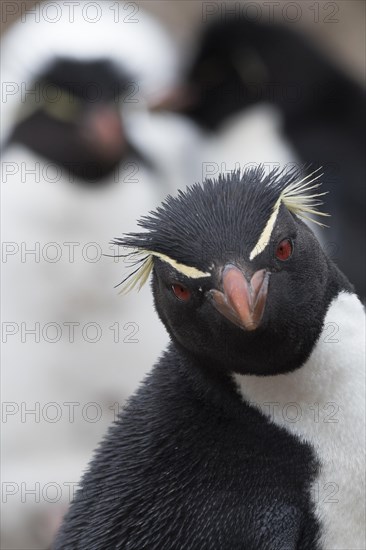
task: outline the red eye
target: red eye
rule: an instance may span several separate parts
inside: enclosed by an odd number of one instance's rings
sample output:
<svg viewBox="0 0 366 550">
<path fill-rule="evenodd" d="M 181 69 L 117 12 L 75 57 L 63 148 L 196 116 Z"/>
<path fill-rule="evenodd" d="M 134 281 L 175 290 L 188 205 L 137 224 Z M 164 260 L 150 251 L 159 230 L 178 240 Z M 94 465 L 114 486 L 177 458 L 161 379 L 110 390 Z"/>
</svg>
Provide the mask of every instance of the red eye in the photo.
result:
<svg viewBox="0 0 366 550">
<path fill-rule="evenodd" d="M 190 299 L 191 295 L 191 291 L 187 288 L 180 284 L 173 284 L 172 287 L 173 292 L 177 298 L 181 301 L 187 302 Z"/>
<path fill-rule="evenodd" d="M 289 259 L 292 254 L 292 244 L 290 240 L 288 239 L 284 239 L 278 244 L 275 255 L 276 255 L 276 258 L 282 261 Z"/>
</svg>

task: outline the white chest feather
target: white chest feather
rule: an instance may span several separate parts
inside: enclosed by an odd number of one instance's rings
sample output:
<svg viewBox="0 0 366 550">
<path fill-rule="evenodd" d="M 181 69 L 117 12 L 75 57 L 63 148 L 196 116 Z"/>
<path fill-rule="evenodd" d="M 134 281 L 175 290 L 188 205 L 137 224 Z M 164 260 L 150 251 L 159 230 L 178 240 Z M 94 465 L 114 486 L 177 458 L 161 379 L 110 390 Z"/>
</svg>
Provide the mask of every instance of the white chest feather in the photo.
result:
<svg viewBox="0 0 366 550">
<path fill-rule="evenodd" d="M 297 371 L 283 375 L 264 377 L 234 374 L 234 378 L 244 399 L 257 407 L 275 423 L 309 444 L 314 448 L 321 465 L 319 476 L 312 488 L 312 496 L 316 513 L 322 527 L 321 542 L 324 550 L 366 549 L 365 532 L 365 315 L 364 308 L 355 295 L 341 292 L 333 301 L 327 313 L 322 334 L 307 362 Z"/>
</svg>

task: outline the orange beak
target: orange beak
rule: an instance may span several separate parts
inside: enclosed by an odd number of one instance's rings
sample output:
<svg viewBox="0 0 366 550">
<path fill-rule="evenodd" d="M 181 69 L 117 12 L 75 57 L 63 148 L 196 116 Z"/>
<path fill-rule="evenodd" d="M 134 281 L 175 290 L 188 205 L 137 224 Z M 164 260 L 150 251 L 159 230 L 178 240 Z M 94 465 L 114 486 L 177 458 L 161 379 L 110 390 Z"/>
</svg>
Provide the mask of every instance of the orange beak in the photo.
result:
<svg viewBox="0 0 366 550">
<path fill-rule="evenodd" d="M 215 308 L 230 321 L 245 330 L 251 331 L 256 329 L 259 325 L 262 319 L 266 303 L 270 273 L 263 269 L 254 273 L 249 283 L 247 281 L 243 273 L 234 265 L 228 264 L 224 269 L 222 279 L 223 292 L 215 289 L 209 291 L 209 295 Z"/>
</svg>

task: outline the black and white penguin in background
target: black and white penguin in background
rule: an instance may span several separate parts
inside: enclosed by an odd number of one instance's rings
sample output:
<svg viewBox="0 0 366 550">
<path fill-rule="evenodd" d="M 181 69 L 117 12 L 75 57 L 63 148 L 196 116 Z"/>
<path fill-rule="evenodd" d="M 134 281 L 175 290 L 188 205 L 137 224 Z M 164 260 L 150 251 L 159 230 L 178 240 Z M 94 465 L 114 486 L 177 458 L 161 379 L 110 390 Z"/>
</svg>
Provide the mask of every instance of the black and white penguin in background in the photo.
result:
<svg viewBox="0 0 366 550">
<path fill-rule="evenodd" d="M 118 244 L 132 248 L 133 272 L 123 282 L 123 291 L 142 286 L 152 270 L 152 286 L 156 309 L 172 340 L 169 346 L 100 445 L 55 542 L 55 550 L 112 548 L 116 549 L 247 550 L 337 550 L 365 548 L 365 367 L 365 311 L 349 281 L 326 255 L 302 217 L 316 218 L 319 213 L 318 176 L 301 178 L 295 171 L 266 174 L 262 168 L 195 184 L 174 198 L 168 197 L 161 207 L 139 222 L 144 231 L 116 239 Z"/>
<path fill-rule="evenodd" d="M 157 22 L 133 4 L 103 1 L 84 10 L 84 4 L 75 5 L 71 23 L 67 3 L 60 2 L 58 13 L 54 2 L 37 4 L 40 15 L 29 13 L 5 33 L 2 43 L 2 176 L 1 195 L 3 252 L 2 265 L 2 319 L 3 323 L 2 396 L 5 405 L 2 427 L 2 480 L 7 493 L 2 500 L 2 543 L 8 548 L 45 548 L 53 538 L 53 532 L 66 507 L 88 457 L 126 397 L 131 393 L 168 341 L 164 327 L 154 321 L 151 296 L 147 289 L 126 301 L 116 300 L 115 278 L 116 261 L 101 254 L 115 254 L 116 247 L 109 248 L 110 236 L 133 230 L 142 209 L 148 211 L 186 181 L 184 143 L 192 141 L 190 125 L 178 115 L 150 115 L 146 107 L 147 98 L 158 97 L 171 83 L 177 70 L 174 44 Z M 133 371 L 127 369 L 129 353 L 139 356 L 138 365 Z M 32 496 L 26 492 L 33 488 L 37 492 Z"/>
<path fill-rule="evenodd" d="M 330 211 L 337 221 L 322 238 L 324 247 L 353 283 L 362 299 L 366 297 L 366 256 L 360 243 L 365 233 L 364 211 L 366 207 L 364 182 L 366 174 L 364 152 L 366 144 L 364 126 L 365 114 L 365 96 L 363 88 L 310 44 L 309 40 L 287 27 L 228 18 L 225 22 L 219 21 L 206 27 L 196 53 L 187 69 L 183 86 L 170 93 L 160 105 L 181 111 L 203 128 L 216 134 L 257 107 L 266 107 L 263 117 L 272 118 L 278 129 L 277 139 L 286 142 L 296 162 L 314 167 L 321 166 L 325 169 L 324 190 L 330 192 Z M 253 132 L 252 143 L 257 141 L 257 148 L 261 149 L 262 145 Z M 267 153 L 266 162 L 273 160 Z M 241 141 L 238 133 L 236 142 Z"/>
<path fill-rule="evenodd" d="M 130 100 L 137 102 L 137 83 L 117 66 L 108 59 L 84 60 L 68 58 L 56 58 L 30 86 L 34 93 L 24 94 L 24 105 L 19 111 L 17 120 L 5 145 L 4 149 L 16 143 L 28 148 L 41 157 L 55 163 L 77 182 L 91 185 L 106 184 L 114 181 L 112 175 L 124 161 L 135 162 L 141 161 L 148 162 L 128 140 L 124 126 L 123 107 L 124 102 L 128 106 Z"/>
</svg>

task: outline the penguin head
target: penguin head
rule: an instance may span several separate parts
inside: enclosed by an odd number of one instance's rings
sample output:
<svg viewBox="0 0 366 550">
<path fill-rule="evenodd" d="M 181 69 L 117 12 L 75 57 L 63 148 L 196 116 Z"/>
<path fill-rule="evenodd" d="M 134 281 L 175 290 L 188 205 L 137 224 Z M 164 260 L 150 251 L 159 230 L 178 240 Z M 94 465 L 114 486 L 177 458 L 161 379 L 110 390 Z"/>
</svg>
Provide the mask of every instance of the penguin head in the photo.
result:
<svg viewBox="0 0 366 550">
<path fill-rule="evenodd" d="M 121 161 L 134 151 L 127 139 L 120 107 L 127 97 L 133 93 L 133 84 L 127 74 L 123 74 L 113 63 L 106 59 L 88 61 L 60 58 L 52 62 L 36 80 L 32 86 L 33 94 L 27 94 L 27 100 L 19 114 L 19 119 L 8 141 L 20 143 L 46 158 L 58 164 L 79 178 L 81 182 L 96 183 L 110 174 Z"/>
<path fill-rule="evenodd" d="M 157 312 L 174 342 L 183 352 L 212 368 L 250 374 L 268 375 L 286 372 L 299 368 L 309 355 L 322 330 L 324 318 L 331 299 L 348 284 L 332 262 L 326 257 L 312 231 L 300 218 L 320 214 L 316 208 L 320 201 L 314 191 L 307 195 L 305 191 L 318 187 L 317 178 L 301 178 L 298 172 L 284 173 L 273 172 L 266 176 L 263 169 L 259 168 L 194 185 L 174 198 L 169 197 L 161 207 L 139 223 L 146 231 L 117 239 L 115 243 L 135 248 L 131 255 L 137 263 L 132 275 L 124 281 L 124 291 L 144 283 L 152 268 L 153 272 L 152 285 Z"/>
<path fill-rule="evenodd" d="M 156 109 L 162 108 L 181 111 L 205 129 L 216 130 L 230 117 L 234 116 L 238 112 L 258 103 L 274 104 L 286 118 L 297 116 L 321 97 L 323 89 L 326 94 L 333 86 L 334 71 L 332 67 L 300 33 L 278 24 L 257 22 L 244 18 L 229 17 L 224 19 L 220 18 L 205 26 L 195 54 L 188 66 L 183 85 L 171 91 L 159 105 L 152 106 Z"/>
</svg>

